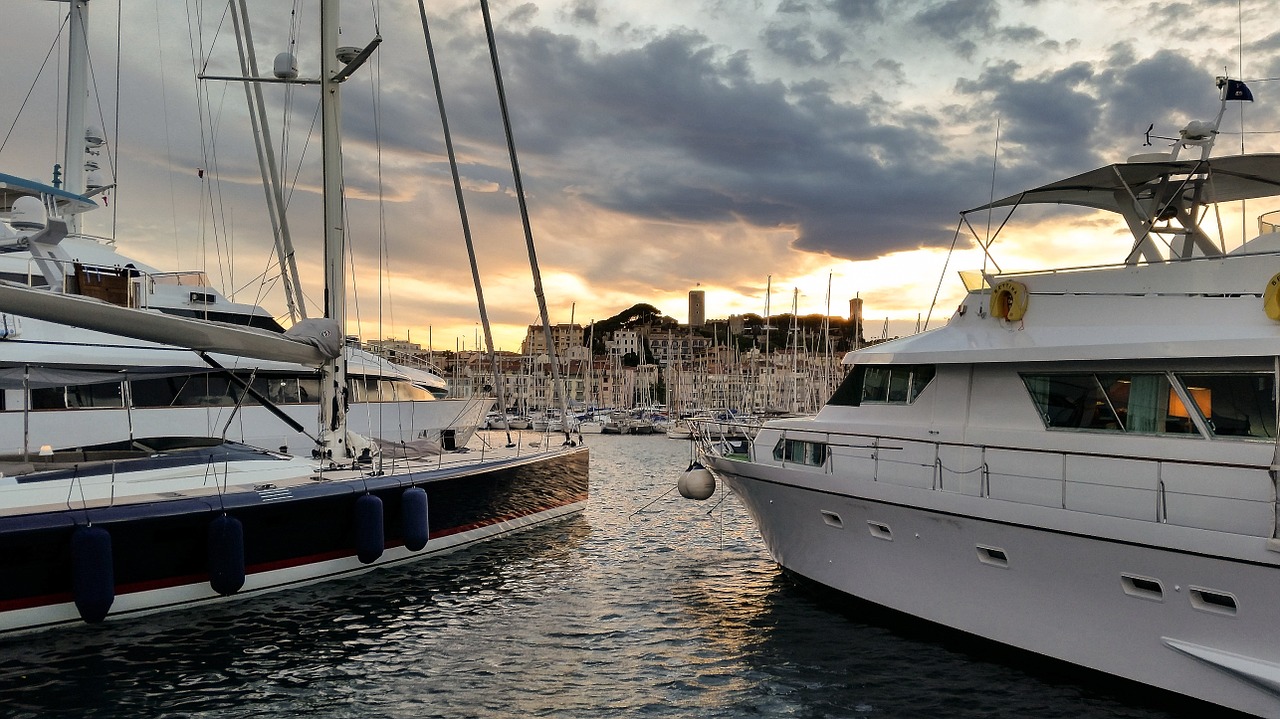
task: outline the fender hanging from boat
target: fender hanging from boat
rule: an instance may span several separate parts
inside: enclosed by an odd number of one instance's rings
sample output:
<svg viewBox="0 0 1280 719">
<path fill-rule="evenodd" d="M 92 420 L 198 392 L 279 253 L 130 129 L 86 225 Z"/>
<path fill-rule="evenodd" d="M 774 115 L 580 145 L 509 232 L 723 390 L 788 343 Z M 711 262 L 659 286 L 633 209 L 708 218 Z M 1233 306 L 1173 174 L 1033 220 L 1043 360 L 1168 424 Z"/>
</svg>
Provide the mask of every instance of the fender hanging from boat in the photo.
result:
<svg viewBox="0 0 1280 719">
<path fill-rule="evenodd" d="M 372 494 L 366 494 L 358 498 L 355 504 L 355 541 L 358 559 L 365 564 L 371 564 L 381 556 L 385 547 L 383 512 L 383 504 L 380 498 Z"/>
<path fill-rule="evenodd" d="M 81 526 L 74 530 L 71 540 L 73 599 L 81 618 L 87 623 L 98 623 L 105 619 L 114 600 L 114 577 L 112 544 L 110 534 L 103 527 Z"/>
<path fill-rule="evenodd" d="M 428 499 L 426 491 L 420 487 L 411 487 L 402 492 L 402 530 L 405 548 L 416 553 L 425 547 L 429 538 Z"/>
<path fill-rule="evenodd" d="M 236 593 L 243 587 L 246 575 L 245 568 L 243 526 L 239 520 L 224 513 L 210 523 L 207 540 L 208 562 L 211 588 L 220 595 L 226 596 Z"/>
</svg>

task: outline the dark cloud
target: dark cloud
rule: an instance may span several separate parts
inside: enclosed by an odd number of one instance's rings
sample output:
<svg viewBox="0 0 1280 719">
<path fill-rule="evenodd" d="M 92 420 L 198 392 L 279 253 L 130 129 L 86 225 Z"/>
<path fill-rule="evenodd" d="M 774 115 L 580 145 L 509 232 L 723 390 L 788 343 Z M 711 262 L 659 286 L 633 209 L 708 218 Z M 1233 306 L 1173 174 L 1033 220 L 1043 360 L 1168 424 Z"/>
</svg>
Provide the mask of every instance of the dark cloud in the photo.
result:
<svg viewBox="0 0 1280 719">
<path fill-rule="evenodd" d="M 1198 67 L 1180 53 L 1161 51 L 1141 61 L 1113 64 L 1099 76 L 1098 93 L 1105 109 L 1101 117 L 1104 129 L 1117 136 L 1139 139 L 1150 124 L 1155 123 L 1157 134 L 1172 135 L 1189 119 L 1212 119 L 1218 108 L 1218 94 L 1212 73 Z"/>
<path fill-rule="evenodd" d="M 798 248 L 863 259 L 908 245 L 949 243 L 951 219 L 961 204 L 977 202 L 960 187 L 965 176 L 981 177 L 983 173 L 964 161 L 943 166 L 936 159 L 948 153 L 933 133 L 937 121 L 927 115 L 902 113 L 876 97 L 868 108 L 831 99 L 829 87 L 817 82 L 794 85 L 754 80 L 744 55 L 721 56 L 701 34 L 684 31 L 671 33 L 638 48 L 607 54 L 594 53 L 574 38 L 537 30 L 509 38 L 513 70 L 507 87 L 518 96 L 519 134 L 524 151 L 547 155 L 535 164 L 543 168 L 556 165 L 556 176 L 544 169 L 530 184 L 578 185 L 585 176 L 595 179 L 578 197 L 613 211 L 656 220 L 721 221 L 743 220 L 759 226 L 796 228 Z"/>
<path fill-rule="evenodd" d="M 599 22 L 598 16 L 599 10 L 596 0 L 574 0 L 570 7 L 570 15 L 573 20 L 578 23 L 590 26 L 596 26 Z"/>
<path fill-rule="evenodd" d="M 917 13 L 914 18 L 915 23 L 941 37 L 946 38 L 974 33 L 984 35 L 993 29 L 999 13 L 994 0 L 947 0 L 931 6 Z"/>
<path fill-rule="evenodd" d="M 810 10 L 809 4 L 803 0 L 782 0 L 777 8 L 777 12 L 781 14 L 807 14 Z"/>
<path fill-rule="evenodd" d="M 1016 44 L 1033 44 L 1042 41 L 1045 37 L 1044 33 L 1039 29 L 1026 25 L 1019 25 L 1000 28 L 997 33 L 1001 38 Z"/>
<path fill-rule="evenodd" d="M 762 31 L 761 37 L 765 45 L 769 50 L 793 64 L 802 66 L 818 64 L 820 59 L 817 48 L 805 29 L 798 27 L 790 27 L 779 24 L 771 24 Z"/>
<path fill-rule="evenodd" d="M 976 80 L 962 80 L 957 83 L 957 91 L 981 96 L 992 117 L 1000 120 L 1002 142 L 1035 150 L 1037 161 L 1061 167 L 1074 167 L 1084 158 L 1097 157 L 1090 141 L 1097 127 L 1100 113 L 1100 103 L 1089 91 L 1094 72 L 1088 63 L 1075 63 L 1063 69 L 1027 78 L 1018 77 L 1020 67 L 1015 63 L 1007 62 L 986 69 Z"/>
<path fill-rule="evenodd" d="M 878 22 L 884 18 L 881 0 L 828 0 L 826 6 L 835 13 L 840 20 L 848 22 L 863 22 L 867 21 Z"/>
</svg>

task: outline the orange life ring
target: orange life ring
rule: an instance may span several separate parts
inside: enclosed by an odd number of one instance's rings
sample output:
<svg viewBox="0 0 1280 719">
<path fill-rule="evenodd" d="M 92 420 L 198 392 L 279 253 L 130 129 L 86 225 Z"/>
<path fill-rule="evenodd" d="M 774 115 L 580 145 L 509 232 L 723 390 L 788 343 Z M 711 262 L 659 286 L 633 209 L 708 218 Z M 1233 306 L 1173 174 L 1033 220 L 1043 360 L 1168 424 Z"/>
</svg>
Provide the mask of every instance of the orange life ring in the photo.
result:
<svg viewBox="0 0 1280 719">
<path fill-rule="evenodd" d="M 1010 321 L 1021 321 L 1025 315 L 1029 301 L 1029 294 L 1025 285 L 1021 282 L 1006 280 L 995 285 L 992 294 L 990 312 L 993 317 Z"/>
<path fill-rule="evenodd" d="M 1280 272 L 1270 279 L 1263 293 L 1264 306 L 1264 310 L 1267 316 L 1273 320 L 1280 321 Z"/>
</svg>

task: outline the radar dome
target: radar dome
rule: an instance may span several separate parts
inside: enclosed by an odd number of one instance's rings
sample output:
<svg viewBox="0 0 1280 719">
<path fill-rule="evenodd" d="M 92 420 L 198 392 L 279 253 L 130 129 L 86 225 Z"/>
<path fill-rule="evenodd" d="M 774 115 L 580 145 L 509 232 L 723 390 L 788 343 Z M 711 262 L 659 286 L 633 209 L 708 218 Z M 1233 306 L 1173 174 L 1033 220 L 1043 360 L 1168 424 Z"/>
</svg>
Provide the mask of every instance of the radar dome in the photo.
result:
<svg viewBox="0 0 1280 719">
<path fill-rule="evenodd" d="M 41 231 L 47 226 L 47 215 L 43 204 L 37 197 L 25 196 L 17 199 L 13 204 L 10 214 L 9 223 L 17 231 Z"/>
</svg>

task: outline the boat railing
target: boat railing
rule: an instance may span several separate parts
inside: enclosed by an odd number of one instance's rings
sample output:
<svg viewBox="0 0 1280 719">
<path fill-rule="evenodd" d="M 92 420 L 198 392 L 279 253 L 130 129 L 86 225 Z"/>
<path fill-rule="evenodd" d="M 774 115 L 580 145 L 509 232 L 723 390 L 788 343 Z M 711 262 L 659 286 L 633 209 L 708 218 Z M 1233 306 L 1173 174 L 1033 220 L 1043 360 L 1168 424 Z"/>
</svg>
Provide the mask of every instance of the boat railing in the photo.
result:
<svg viewBox="0 0 1280 719">
<path fill-rule="evenodd" d="M 1275 537 L 1277 502 L 1269 464 L 1161 458 L 1102 452 L 959 443 L 901 437 L 807 430 L 784 430 L 778 441 L 794 440 L 825 445 L 822 464 L 805 468 L 829 475 L 869 477 L 872 481 L 998 500 L 1256 536 Z M 756 453 L 774 448 L 752 446 L 743 454 L 709 441 L 703 432 L 703 450 L 749 462 L 760 461 Z"/>
<path fill-rule="evenodd" d="M 1280 210 L 1273 210 L 1258 216 L 1259 235 L 1280 232 Z"/>
<path fill-rule="evenodd" d="M 1050 276 L 1092 271 L 1133 267 L 1122 262 L 1101 264 L 988 273 L 978 270 L 963 270 L 958 273 L 967 292 L 972 293 L 977 292 L 988 293 L 994 285 L 1002 280 L 1043 276 Z M 1179 257 L 1140 262 L 1140 266 L 1168 265 L 1202 262 L 1213 262 L 1223 260 L 1221 255 L 1207 256 Z M 1259 218 L 1260 235 L 1280 231 L 1280 210 L 1264 213 Z M 1233 251 L 1232 256 L 1273 256 L 1280 254 L 1280 250 L 1273 247 L 1250 252 Z M 1264 219 L 1269 215 L 1277 215 L 1273 220 Z"/>
<path fill-rule="evenodd" d="M 714 446 L 725 453 L 747 456 L 752 448 L 754 439 L 763 424 L 758 419 L 746 420 L 706 418 L 694 418 L 687 419 L 692 434 L 705 448 Z"/>
</svg>

